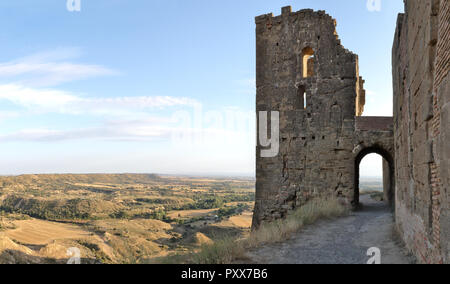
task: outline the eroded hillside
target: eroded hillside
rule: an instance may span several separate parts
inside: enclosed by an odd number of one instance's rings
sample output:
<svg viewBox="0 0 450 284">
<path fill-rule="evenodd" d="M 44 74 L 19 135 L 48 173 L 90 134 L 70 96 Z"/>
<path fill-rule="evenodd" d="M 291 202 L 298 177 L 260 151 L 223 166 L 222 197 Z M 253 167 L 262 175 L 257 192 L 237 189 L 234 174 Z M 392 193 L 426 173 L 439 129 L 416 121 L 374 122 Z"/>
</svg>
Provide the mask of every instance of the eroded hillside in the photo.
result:
<svg viewBox="0 0 450 284">
<path fill-rule="evenodd" d="M 212 242 L 218 236 L 247 234 L 250 228 L 254 197 L 254 181 L 250 179 L 212 179 L 134 174 L 113 175 L 101 174 L 97 175 L 27 175 L 12 177 L 0 177 L 0 263 L 36 263 L 67 262 L 72 255 L 73 248 L 79 249 L 82 262 L 93 263 L 132 263 L 147 262 L 156 257 L 164 256 L 168 254 L 194 250 L 204 243 Z"/>
</svg>

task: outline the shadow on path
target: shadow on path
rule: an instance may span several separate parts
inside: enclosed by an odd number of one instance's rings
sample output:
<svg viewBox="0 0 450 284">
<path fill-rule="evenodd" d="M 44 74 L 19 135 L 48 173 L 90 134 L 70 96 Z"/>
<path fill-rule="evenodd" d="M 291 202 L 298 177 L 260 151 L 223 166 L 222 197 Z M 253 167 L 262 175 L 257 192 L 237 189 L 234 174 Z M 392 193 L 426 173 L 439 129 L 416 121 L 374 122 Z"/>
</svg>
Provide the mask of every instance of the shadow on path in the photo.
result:
<svg viewBox="0 0 450 284">
<path fill-rule="evenodd" d="M 370 257 L 366 255 L 369 248 L 374 247 L 381 249 L 381 263 L 386 264 L 403 264 L 412 263 L 413 259 L 407 255 L 406 251 L 395 238 L 393 214 L 389 205 L 374 200 L 368 195 L 363 195 L 361 199 L 362 207 L 358 211 L 352 212 L 349 216 L 333 220 L 324 220 L 305 228 L 291 239 L 283 243 L 266 246 L 252 251 L 247 254 L 253 263 L 276 264 L 366 264 Z"/>
</svg>

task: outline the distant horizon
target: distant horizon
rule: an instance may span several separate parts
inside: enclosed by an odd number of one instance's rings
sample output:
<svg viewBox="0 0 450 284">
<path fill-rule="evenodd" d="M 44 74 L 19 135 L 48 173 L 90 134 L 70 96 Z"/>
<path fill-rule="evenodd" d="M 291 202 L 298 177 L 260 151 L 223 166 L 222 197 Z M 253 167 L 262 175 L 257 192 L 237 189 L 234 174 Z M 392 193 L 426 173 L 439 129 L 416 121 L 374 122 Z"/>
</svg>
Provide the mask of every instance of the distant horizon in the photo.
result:
<svg viewBox="0 0 450 284">
<path fill-rule="evenodd" d="M 196 178 L 209 177 L 207 178 L 216 177 L 223 178 L 227 177 L 234 178 L 256 178 L 254 174 L 236 173 L 166 173 L 144 172 L 83 172 L 76 173 L 74 172 L 66 172 L 64 173 L 26 173 L 22 174 L 8 175 L 0 174 L 0 176 L 7 177 L 13 177 L 31 175 L 127 175 L 125 174 L 134 175 L 153 175 L 164 176 L 187 177 L 198 177 Z M 383 179 L 383 176 L 360 176 L 360 180 L 375 179 Z"/>
<path fill-rule="evenodd" d="M 59 173 L 53 172 L 43 172 L 39 173 L 32 173 L 10 174 L 0 174 L 0 176 L 6 177 L 10 177 L 32 175 L 128 175 L 148 175 L 167 176 L 190 177 L 234 177 L 239 178 L 237 177 L 250 178 L 255 178 L 255 174 L 235 173 L 168 173 L 146 172 L 57 172 Z"/>
</svg>

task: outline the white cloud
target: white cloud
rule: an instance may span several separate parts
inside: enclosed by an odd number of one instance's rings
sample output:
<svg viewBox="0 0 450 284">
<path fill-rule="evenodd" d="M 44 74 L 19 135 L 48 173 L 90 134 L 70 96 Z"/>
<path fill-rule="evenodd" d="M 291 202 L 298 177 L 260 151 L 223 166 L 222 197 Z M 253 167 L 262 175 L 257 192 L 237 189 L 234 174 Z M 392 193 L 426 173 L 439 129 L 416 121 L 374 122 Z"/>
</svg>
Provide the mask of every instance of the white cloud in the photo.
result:
<svg viewBox="0 0 450 284">
<path fill-rule="evenodd" d="M 41 90 L 29 88 L 13 84 L 9 84 L 5 85 L 0 85 L 0 99 L 5 100 L 17 105 L 27 108 L 38 108 L 53 109 L 62 107 L 74 102 L 77 101 L 77 97 L 70 94 L 66 92 L 58 90 L 46 89 L 41 89 Z"/>
<path fill-rule="evenodd" d="M 148 114 L 109 117 L 107 121 L 102 121 L 79 128 L 57 128 L 48 126 L 24 129 L 0 135 L 0 142 L 20 141 L 25 142 L 49 142 L 73 140 L 88 139 L 115 141 L 150 141 L 156 139 L 163 139 L 170 142 L 175 149 L 190 149 L 198 147 L 202 149 L 221 147 L 237 147 L 242 148 L 242 145 L 255 145 L 255 135 L 254 131 L 255 119 L 253 112 L 245 112 L 235 108 L 226 108 L 221 111 L 208 112 L 204 113 L 199 109 L 193 108 L 191 112 L 185 111 L 178 111 L 171 114 L 166 114 L 159 116 Z M 213 116 L 217 119 L 211 120 Z"/>
<path fill-rule="evenodd" d="M 0 122 L 13 118 L 15 118 L 19 116 L 20 116 L 20 114 L 19 112 L 11 111 L 0 111 Z"/>
<path fill-rule="evenodd" d="M 117 97 L 87 97 L 83 95 L 76 94 L 51 87 L 66 82 L 100 76 L 117 74 L 117 72 L 98 65 L 73 63 L 66 61 L 81 56 L 80 48 L 58 48 L 51 51 L 38 53 L 9 62 L 0 64 L 0 100 L 8 101 L 33 113 L 91 114 L 112 115 L 110 116 L 134 114 L 156 108 L 161 108 L 177 106 L 196 105 L 197 101 L 187 98 L 180 98 L 165 96 L 143 96 L 135 97 L 131 96 Z"/>
<path fill-rule="evenodd" d="M 144 127 L 138 128 L 129 127 L 115 128 L 105 124 L 104 126 L 98 127 L 75 129 L 62 131 L 42 128 L 30 129 L 24 129 L 10 134 L 0 135 L 0 142 L 49 142 L 73 140 L 86 139 L 93 139 L 119 141 L 148 141 L 157 138 L 165 138 L 170 137 L 170 129 L 163 127 L 149 125 Z"/>
<path fill-rule="evenodd" d="M 43 128 L 24 129 L 11 133 L 0 135 L 0 142 L 50 142 L 74 140 L 91 139 L 113 141 L 139 141 L 143 142 L 158 139 L 170 140 L 173 146 L 178 149 L 183 148 L 201 147 L 203 149 L 210 147 L 241 145 L 244 140 L 251 144 L 253 136 L 251 133 L 234 130 L 211 128 L 184 128 L 171 119 L 160 117 L 153 117 L 141 121 L 137 120 L 131 121 L 107 122 L 100 126 L 66 130 L 58 130 Z"/>
<path fill-rule="evenodd" d="M 224 108 L 218 111 L 211 111 L 203 112 L 201 104 L 196 100 L 184 97 L 152 96 L 93 97 L 66 91 L 50 86 L 63 82 L 67 74 L 72 79 L 108 74 L 108 69 L 95 65 L 80 65 L 61 61 L 77 57 L 81 54 L 80 49 L 60 49 L 50 52 L 37 54 L 12 62 L 0 64 L 0 103 L 7 102 L 16 106 L 31 119 L 35 114 L 66 114 L 84 116 L 97 116 L 90 125 L 75 127 L 69 124 L 64 128 L 56 127 L 50 122 L 33 128 L 19 129 L 0 135 L 0 142 L 20 141 L 25 142 L 51 142 L 83 139 L 117 141 L 150 141 L 156 139 L 172 140 L 176 148 L 200 147 L 202 149 L 209 147 L 229 147 L 233 145 L 240 145 L 248 140 L 248 145 L 253 145 L 255 135 L 252 131 L 255 123 L 253 112 L 243 112 L 235 108 Z M 180 112 L 170 114 L 166 112 L 165 117 L 155 116 L 152 111 L 175 107 L 178 111 L 182 110 L 183 115 L 179 116 Z M 28 82 L 21 81 L 2 83 L 2 78 L 15 78 L 24 75 L 30 75 Z M 240 81 L 239 85 L 248 90 L 254 89 L 254 79 Z M 29 82 L 44 80 L 46 87 L 29 84 Z M 181 141 L 174 138 L 182 136 Z"/>
<path fill-rule="evenodd" d="M 58 85 L 67 82 L 75 81 L 94 77 L 119 74 L 114 70 L 99 65 L 87 64 L 73 63 L 69 61 L 62 61 L 73 59 L 81 54 L 80 49 L 70 48 L 65 49 L 57 49 L 53 51 L 36 54 L 12 61 L 4 63 L 0 63 L 0 79 L 12 79 L 26 85 L 33 86 L 46 87 Z"/>
<path fill-rule="evenodd" d="M 51 50 L 35 53 L 31 55 L 23 57 L 15 61 L 32 62 L 49 62 L 59 61 L 77 58 L 81 57 L 83 53 L 81 48 L 77 47 L 58 47 Z"/>
<path fill-rule="evenodd" d="M 128 97 L 92 98 L 85 98 L 65 91 L 54 89 L 42 89 L 30 88 L 14 84 L 9 84 L 5 85 L 0 85 L 0 100 L 4 100 L 32 111 L 41 113 L 50 112 L 68 114 L 100 114 L 119 115 L 136 113 L 136 111 L 143 111 L 151 109 L 178 106 L 193 106 L 199 103 L 195 100 L 187 98 L 178 98 L 166 96 L 150 96 Z"/>
<path fill-rule="evenodd" d="M 0 133 L 0 142 L 4 148 L 11 147 L 12 151 L 4 151 L 13 154 L 6 170 L 40 172 L 59 160 L 63 163 L 51 168 L 51 172 L 72 169 L 79 159 L 83 161 L 77 165 L 81 172 L 102 171 L 109 169 L 129 171 L 140 165 L 147 171 L 149 160 L 162 167 L 163 171 L 174 170 L 194 169 L 200 164 L 209 171 L 225 167 L 237 170 L 237 163 L 253 166 L 251 154 L 255 144 L 254 122 L 254 111 L 244 112 L 236 108 L 225 108 L 215 111 L 203 111 L 201 104 L 196 100 L 184 97 L 156 96 L 140 96 L 100 97 L 94 95 L 70 92 L 57 85 L 67 82 L 101 76 L 118 74 L 118 72 L 100 65 L 75 63 L 73 59 L 81 56 L 81 50 L 76 48 L 60 48 L 52 51 L 36 54 L 12 61 L 0 63 L 0 105 L 8 107 L 7 111 L 0 112 L 0 121 L 17 117 L 23 115 L 27 120 L 20 120 L 18 125 L 11 124 Z M 254 93 L 254 79 L 238 81 L 235 85 L 245 93 Z M 113 146 L 104 142 L 148 142 L 157 141 L 162 143 L 135 144 L 131 147 L 125 143 Z M 58 147 L 62 142 L 74 142 L 82 146 Z M 58 123 L 55 119 L 60 117 L 51 114 L 65 115 L 64 124 Z M 171 164 L 164 168 L 162 164 L 167 163 L 168 157 L 172 157 Z M 80 126 L 80 121 L 85 121 L 87 116 L 89 123 Z M 134 147 L 144 147 L 146 151 L 138 150 Z M 112 154 L 109 147 L 117 147 Z M 20 142 L 30 143 L 26 148 Z M 156 161 L 155 154 L 163 158 Z M 207 164 L 213 156 L 215 162 Z M 168 108 L 176 112 L 169 114 Z M 93 165 L 101 163 L 98 169 Z M 86 154 L 89 158 L 79 158 Z M 205 163 L 198 163 L 202 158 Z M 21 151 L 15 152 L 21 147 Z M 21 154 L 23 159 L 18 158 Z"/>
</svg>

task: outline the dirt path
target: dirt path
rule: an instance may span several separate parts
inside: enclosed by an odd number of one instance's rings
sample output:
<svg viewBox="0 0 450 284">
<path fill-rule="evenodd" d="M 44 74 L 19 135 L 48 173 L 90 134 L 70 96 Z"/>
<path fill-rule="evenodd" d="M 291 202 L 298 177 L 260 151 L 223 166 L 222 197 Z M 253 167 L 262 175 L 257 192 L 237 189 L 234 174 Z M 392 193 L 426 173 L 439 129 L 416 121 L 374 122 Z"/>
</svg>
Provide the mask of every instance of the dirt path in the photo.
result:
<svg viewBox="0 0 450 284">
<path fill-rule="evenodd" d="M 254 263 L 275 264 L 365 264 L 370 258 L 367 254 L 367 250 L 372 247 L 378 247 L 381 251 L 381 264 L 399 264 L 412 263 L 413 259 L 407 256 L 406 252 L 399 243 L 394 236 L 394 225 L 393 216 L 388 206 L 381 202 L 376 201 L 366 195 L 361 197 L 362 210 L 353 213 L 349 216 L 334 220 L 321 221 L 311 226 L 307 227 L 290 240 L 283 243 L 268 246 L 249 252 L 249 257 Z"/>
</svg>

